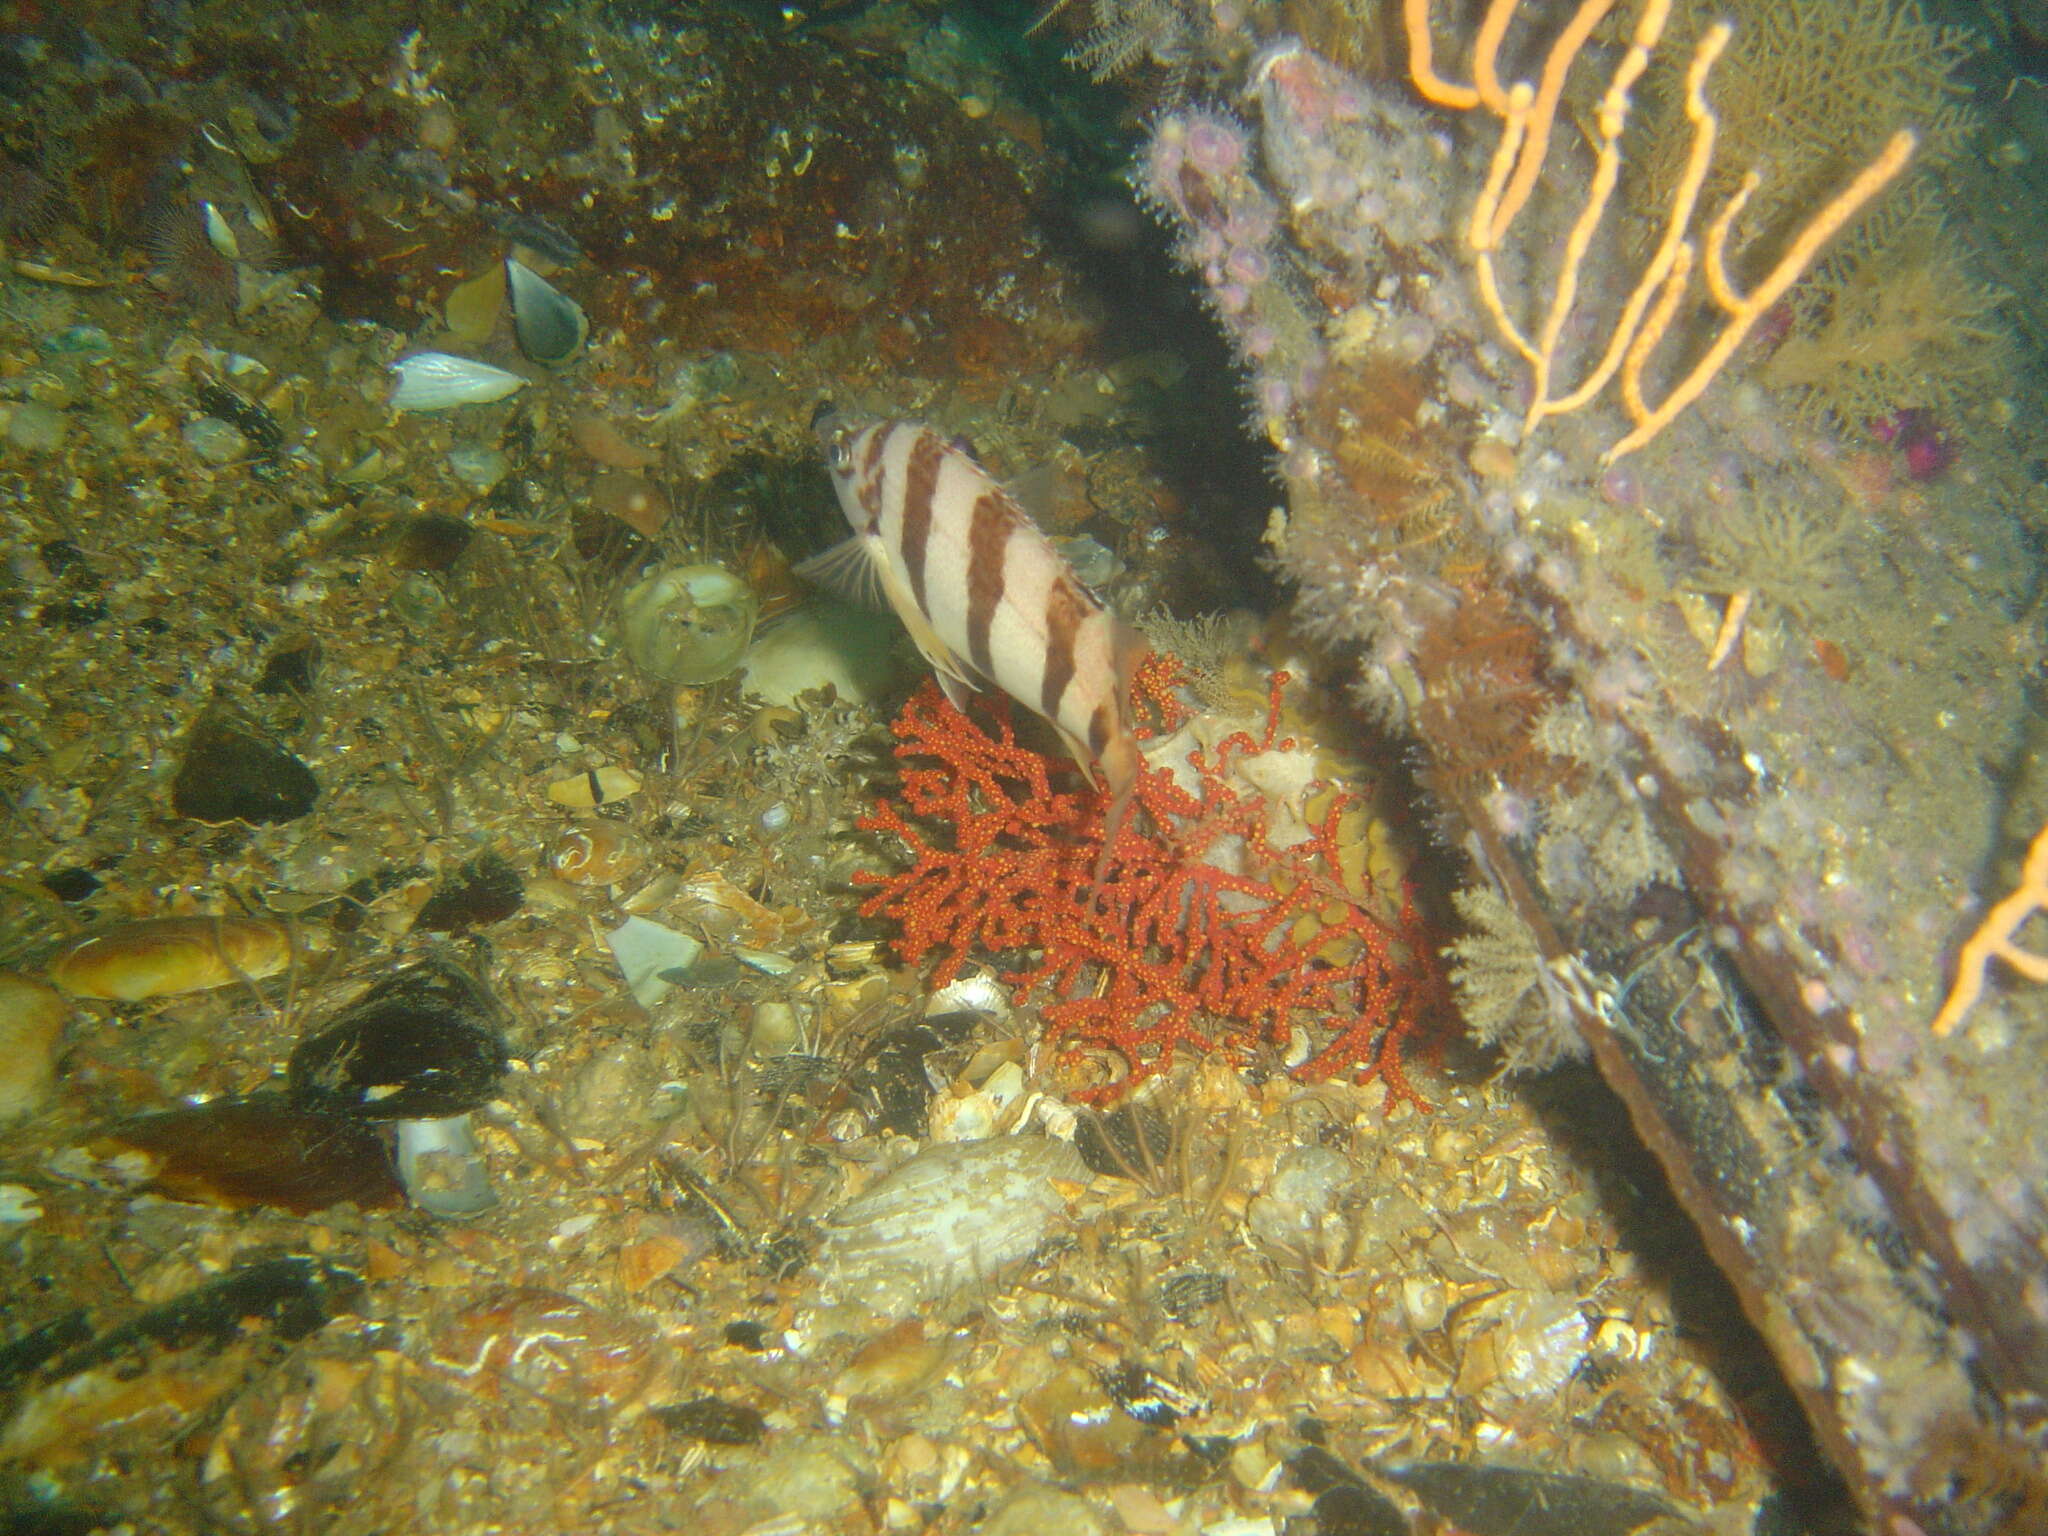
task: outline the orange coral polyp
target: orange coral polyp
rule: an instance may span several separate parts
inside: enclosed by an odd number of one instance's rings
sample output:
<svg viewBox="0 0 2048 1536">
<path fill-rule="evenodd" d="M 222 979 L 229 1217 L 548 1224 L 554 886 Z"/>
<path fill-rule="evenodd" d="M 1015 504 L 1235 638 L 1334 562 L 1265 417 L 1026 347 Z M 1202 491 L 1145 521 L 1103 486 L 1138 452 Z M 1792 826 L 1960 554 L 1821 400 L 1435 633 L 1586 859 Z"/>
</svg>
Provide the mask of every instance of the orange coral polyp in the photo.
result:
<svg viewBox="0 0 2048 1536">
<path fill-rule="evenodd" d="M 1387 1108 L 1403 1100 L 1428 1108 L 1401 1070 L 1404 1045 L 1429 1019 L 1450 1017 L 1443 972 L 1412 900 L 1391 920 L 1369 909 L 1344 886 L 1337 829 L 1356 797 L 1335 795 L 1306 842 L 1279 852 L 1267 846 L 1265 804 L 1226 782 L 1233 757 L 1293 746 L 1277 737 L 1284 675 L 1275 675 L 1262 739 L 1241 731 L 1187 758 L 1200 788 L 1191 794 L 1166 767 L 1145 770 L 1135 793 L 1141 812 L 1122 826 L 1098 896 L 1091 887 L 1103 836 L 1103 794 L 1054 789 L 1055 762 L 1018 742 L 1002 700 L 993 701 L 994 735 L 955 710 L 929 685 L 910 700 L 894 725 L 903 777 L 899 798 L 882 802 L 860 825 L 900 838 L 912 858 L 908 869 L 867 880 L 877 887 L 860 911 L 899 922 L 898 954 L 913 966 L 937 953 L 936 985 L 950 980 L 971 954 L 1029 953 L 1029 961 L 1005 977 L 1024 1002 L 1039 994 L 1051 1036 L 1069 1048 L 1106 1047 L 1126 1058 L 1131 1073 L 1103 1098 L 1168 1067 L 1179 1050 L 1226 1050 L 1238 1061 L 1285 1049 L 1295 1028 L 1306 1027 L 1318 1046 L 1294 1075 L 1315 1082 L 1349 1072 L 1387 1084 Z M 1174 668 L 1154 660 L 1136 690 L 1171 730 L 1186 714 L 1173 695 Z"/>
</svg>

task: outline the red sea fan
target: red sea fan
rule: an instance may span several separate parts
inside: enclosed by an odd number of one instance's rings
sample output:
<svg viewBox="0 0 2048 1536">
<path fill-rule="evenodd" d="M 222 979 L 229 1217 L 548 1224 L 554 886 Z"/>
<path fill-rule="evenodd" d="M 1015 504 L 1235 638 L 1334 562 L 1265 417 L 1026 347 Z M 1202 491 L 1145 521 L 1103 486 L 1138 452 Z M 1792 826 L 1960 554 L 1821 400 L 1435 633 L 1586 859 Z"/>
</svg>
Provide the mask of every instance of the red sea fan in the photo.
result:
<svg viewBox="0 0 2048 1536">
<path fill-rule="evenodd" d="M 1389 1108 L 1403 1098 L 1427 1109 L 1402 1072 L 1402 1045 L 1427 1023 L 1452 1016 L 1432 938 L 1409 900 L 1388 917 L 1350 889 L 1340 873 L 1339 820 L 1354 800 L 1335 796 L 1305 842 L 1277 852 L 1268 846 L 1265 804 L 1228 782 L 1233 760 L 1294 743 L 1277 739 L 1284 674 L 1275 675 L 1262 740 L 1242 732 L 1187 757 L 1198 791 L 1185 788 L 1167 766 L 1145 770 L 1099 895 L 1090 886 L 1103 835 L 1104 794 L 1053 788 L 1061 765 L 1017 741 L 1003 701 L 992 701 L 993 736 L 954 709 L 929 685 L 910 700 L 894 725 L 903 787 L 859 824 L 900 838 L 913 862 L 896 875 L 868 877 L 876 889 L 860 910 L 901 924 L 897 949 L 907 964 L 939 954 L 934 984 L 948 982 L 971 954 L 1029 957 L 1005 977 L 1025 1001 L 1038 993 L 1052 1038 L 1067 1047 L 1106 1047 L 1129 1063 L 1128 1078 L 1091 1096 L 1106 1098 L 1167 1067 L 1179 1049 L 1226 1051 L 1237 1062 L 1284 1052 L 1299 1029 L 1312 1046 L 1293 1074 L 1311 1082 L 1350 1073 L 1387 1084 Z M 1154 663 L 1140 690 L 1156 704 L 1170 701 L 1171 674 Z"/>
</svg>

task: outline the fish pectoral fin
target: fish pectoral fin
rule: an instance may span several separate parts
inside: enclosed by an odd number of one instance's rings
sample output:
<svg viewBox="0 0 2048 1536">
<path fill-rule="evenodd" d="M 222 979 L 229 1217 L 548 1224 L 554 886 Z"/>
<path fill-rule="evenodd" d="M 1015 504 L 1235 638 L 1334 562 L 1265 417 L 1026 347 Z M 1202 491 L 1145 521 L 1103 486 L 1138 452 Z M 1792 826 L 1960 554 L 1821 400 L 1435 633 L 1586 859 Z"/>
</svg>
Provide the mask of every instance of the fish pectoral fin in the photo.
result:
<svg viewBox="0 0 2048 1536">
<path fill-rule="evenodd" d="M 879 566 L 866 536 L 858 534 L 827 550 L 795 565 L 793 569 L 796 574 L 823 587 L 846 600 L 871 608 L 889 607 Z"/>
</svg>

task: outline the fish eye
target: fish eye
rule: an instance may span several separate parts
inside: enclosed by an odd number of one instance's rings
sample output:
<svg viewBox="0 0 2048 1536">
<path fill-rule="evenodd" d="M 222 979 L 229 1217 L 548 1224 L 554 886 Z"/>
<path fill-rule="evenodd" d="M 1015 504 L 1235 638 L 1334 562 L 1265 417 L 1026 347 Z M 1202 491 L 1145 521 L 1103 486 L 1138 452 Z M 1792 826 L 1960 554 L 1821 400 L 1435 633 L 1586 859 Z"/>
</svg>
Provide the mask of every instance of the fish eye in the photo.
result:
<svg viewBox="0 0 2048 1536">
<path fill-rule="evenodd" d="M 830 468 L 837 472 L 843 472 L 850 466 L 852 459 L 850 434 L 842 433 L 834 436 L 828 446 L 827 455 Z"/>
</svg>

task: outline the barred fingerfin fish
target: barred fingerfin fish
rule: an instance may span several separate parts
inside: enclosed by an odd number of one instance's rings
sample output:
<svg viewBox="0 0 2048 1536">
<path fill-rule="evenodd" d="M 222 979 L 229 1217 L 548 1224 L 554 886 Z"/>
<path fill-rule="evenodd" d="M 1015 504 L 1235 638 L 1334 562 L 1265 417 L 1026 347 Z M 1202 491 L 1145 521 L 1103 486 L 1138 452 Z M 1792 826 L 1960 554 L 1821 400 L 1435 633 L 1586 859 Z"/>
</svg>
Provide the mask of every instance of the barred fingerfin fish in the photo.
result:
<svg viewBox="0 0 2048 1536">
<path fill-rule="evenodd" d="M 957 708 L 971 692 L 991 684 L 1050 721 L 1092 783 L 1096 764 L 1111 794 L 1098 885 L 1142 767 L 1130 709 L 1130 680 L 1147 647 L 1140 636 L 1101 606 L 1014 497 L 966 452 L 929 425 L 905 420 L 866 421 L 829 413 L 817 423 L 843 511 L 855 537 L 798 568 L 799 572 L 847 591 L 884 599 L 897 614 Z"/>
</svg>

